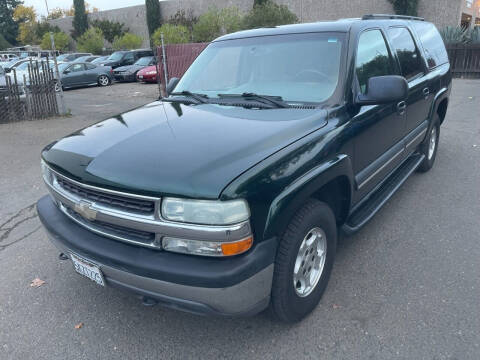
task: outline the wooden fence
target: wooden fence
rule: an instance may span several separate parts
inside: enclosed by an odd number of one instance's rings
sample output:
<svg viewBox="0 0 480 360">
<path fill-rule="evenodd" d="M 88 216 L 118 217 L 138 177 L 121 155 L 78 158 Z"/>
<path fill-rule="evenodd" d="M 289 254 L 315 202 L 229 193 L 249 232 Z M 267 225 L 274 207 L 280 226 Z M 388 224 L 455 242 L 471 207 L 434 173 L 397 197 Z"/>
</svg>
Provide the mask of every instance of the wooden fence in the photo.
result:
<svg viewBox="0 0 480 360">
<path fill-rule="evenodd" d="M 480 78 L 480 44 L 476 44 L 474 45 L 471 44 L 467 45 L 447 45 L 447 51 L 449 56 L 451 67 L 453 77 L 468 78 Z"/>
<path fill-rule="evenodd" d="M 55 81 L 52 69 L 50 69 L 48 62 L 40 62 L 31 60 L 28 65 L 27 70 L 27 74 L 18 75 L 14 68 L 10 73 L 5 75 L 4 82 L 0 83 L 0 123 L 14 122 L 16 121 L 40 119 L 59 115 L 55 87 Z"/>
</svg>

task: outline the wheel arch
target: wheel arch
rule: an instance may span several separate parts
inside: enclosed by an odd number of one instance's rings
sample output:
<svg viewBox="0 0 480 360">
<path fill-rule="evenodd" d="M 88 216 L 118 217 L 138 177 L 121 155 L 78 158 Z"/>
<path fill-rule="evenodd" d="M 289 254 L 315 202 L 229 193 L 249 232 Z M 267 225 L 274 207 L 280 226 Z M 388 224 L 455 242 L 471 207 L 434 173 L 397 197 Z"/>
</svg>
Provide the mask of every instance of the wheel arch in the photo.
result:
<svg viewBox="0 0 480 360">
<path fill-rule="evenodd" d="M 298 178 L 284 189 L 272 202 L 268 212 L 264 233 L 264 238 L 275 236 L 283 233 L 288 225 L 289 221 L 292 217 L 305 203 L 310 197 L 327 203 L 332 209 L 339 224 L 343 223 L 347 218 L 351 205 L 353 189 L 353 175 L 351 159 L 346 155 L 338 155 L 336 158 L 326 162 L 314 168 Z"/>
</svg>

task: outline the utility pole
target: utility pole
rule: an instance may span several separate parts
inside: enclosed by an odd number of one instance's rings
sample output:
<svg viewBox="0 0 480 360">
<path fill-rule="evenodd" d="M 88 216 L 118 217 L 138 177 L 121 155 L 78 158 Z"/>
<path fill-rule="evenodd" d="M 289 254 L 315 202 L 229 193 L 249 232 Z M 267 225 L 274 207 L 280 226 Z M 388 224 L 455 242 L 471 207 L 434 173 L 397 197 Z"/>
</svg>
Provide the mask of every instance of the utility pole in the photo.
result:
<svg viewBox="0 0 480 360">
<path fill-rule="evenodd" d="M 66 115 L 67 112 L 64 98 L 63 89 L 60 76 L 56 54 L 56 49 L 55 47 L 54 36 L 51 30 L 50 32 L 51 46 L 52 48 L 54 63 L 55 72 L 56 78 L 59 88 L 60 103 L 61 109 L 61 115 Z M 49 10 L 47 0 L 45 0 L 46 7 L 47 11 L 47 19 L 49 14 Z"/>
</svg>

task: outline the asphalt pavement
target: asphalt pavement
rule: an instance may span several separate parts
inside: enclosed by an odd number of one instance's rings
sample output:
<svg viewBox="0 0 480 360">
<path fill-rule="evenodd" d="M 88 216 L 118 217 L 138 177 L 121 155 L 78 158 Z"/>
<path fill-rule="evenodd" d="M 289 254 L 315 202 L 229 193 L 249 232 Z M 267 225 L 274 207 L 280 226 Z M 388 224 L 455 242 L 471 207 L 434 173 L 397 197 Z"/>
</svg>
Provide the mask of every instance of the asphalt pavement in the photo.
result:
<svg viewBox="0 0 480 360">
<path fill-rule="evenodd" d="M 340 240 L 334 270 L 326 292 L 318 308 L 300 324 L 287 325 L 273 321 L 264 313 L 252 318 L 232 319 L 202 317 L 159 307 L 144 307 L 137 298 L 112 288 L 102 288 L 75 273 L 70 262 L 58 260 L 58 252 L 48 240 L 39 223 L 34 204 L 46 191 L 40 176 L 39 155 L 42 148 L 53 140 L 107 117 L 154 100 L 159 94 L 155 85 L 117 84 L 105 89 L 95 88 L 66 91 L 65 98 L 73 116 L 46 120 L 0 125 L 0 359 L 281 359 L 474 359 L 480 357 L 480 80 L 455 80 L 446 120 L 441 130 L 440 145 L 435 166 L 427 174 L 414 174 L 375 217 L 357 234 Z M 46 282 L 39 287 L 29 286 L 36 277 Z"/>
</svg>

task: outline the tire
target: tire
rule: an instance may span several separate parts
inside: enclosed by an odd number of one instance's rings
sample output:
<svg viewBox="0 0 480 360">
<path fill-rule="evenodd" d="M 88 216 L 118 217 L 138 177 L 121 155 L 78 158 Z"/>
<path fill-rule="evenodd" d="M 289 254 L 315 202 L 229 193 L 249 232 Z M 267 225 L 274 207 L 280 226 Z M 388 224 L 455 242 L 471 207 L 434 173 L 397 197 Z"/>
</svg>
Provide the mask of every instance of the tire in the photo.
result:
<svg viewBox="0 0 480 360">
<path fill-rule="evenodd" d="M 98 78 L 98 82 L 99 86 L 106 86 L 110 85 L 111 82 L 109 77 L 105 75 L 100 75 Z"/>
<path fill-rule="evenodd" d="M 438 118 L 436 118 L 434 123 L 425 141 L 421 144 L 419 149 L 421 154 L 425 155 L 425 158 L 420 165 L 417 170 L 419 172 L 426 172 L 430 170 L 433 166 L 436 158 L 439 142 L 440 130 L 440 123 Z"/>
<path fill-rule="evenodd" d="M 337 238 L 337 228 L 334 214 L 328 205 L 317 200 L 311 199 L 294 215 L 281 239 L 276 256 L 271 297 L 271 311 L 276 318 L 285 322 L 298 322 L 315 309 L 325 290 L 329 280 L 335 257 Z M 307 242 L 316 240 L 325 244 L 325 257 L 320 256 L 319 246 L 309 247 Z M 309 288 L 302 280 L 302 273 L 304 281 L 308 277 L 313 285 Z M 319 262 L 320 274 L 315 270 L 314 261 Z"/>
<path fill-rule="evenodd" d="M 60 92 L 60 87 L 59 82 L 55 80 L 54 85 L 55 92 Z"/>
</svg>

